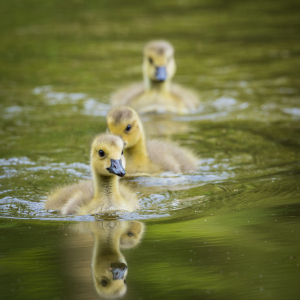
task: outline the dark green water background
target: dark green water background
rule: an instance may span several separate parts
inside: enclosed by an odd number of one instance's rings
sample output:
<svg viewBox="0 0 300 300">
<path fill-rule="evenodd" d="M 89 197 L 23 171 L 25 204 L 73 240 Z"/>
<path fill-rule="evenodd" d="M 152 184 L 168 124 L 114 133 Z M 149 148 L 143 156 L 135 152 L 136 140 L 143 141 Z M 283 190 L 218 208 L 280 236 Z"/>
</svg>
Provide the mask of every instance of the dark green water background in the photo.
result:
<svg viewBox="0 0 300 300">
<path fill-rule="evenodd" d="M 43 210 L 43 204 L 48 194 L 55 186 L 89 178 L 89 147 L 92 137 L 106 128 L 104 117 L 111 93 L 122 86 L 141 79 L 141 48 L 150 39 L 166 39 L 174 45 L 178 70 L 174 81 L 197 90 L 202 100 L 198 113 L 190 116 L 144 116 L 148 138 L 157 137 L 176 141 L 194 150 L 201 159 L 201 166 L 197 174 L 164 174 L 159 177 L 134 178 L 129 180 L 141 197 L 141 210 L 131 214 L 118 214 L 117 219 L 139 220 L 145 223 L 146 233 L 137 248 L 122 251 L 128 263 L 127 292 L 125 299 L 300 299 L 300 82 L 299 1 L 242 1 L 202 0 L 116 1 L 0 0 L 0 267 L 0 299 L 98 299 L 93 283 L 91 268 L 93 236 L 72 229 L 75 223 L 96 221 L 94 217 L 65 217 Z"/>
</svg>

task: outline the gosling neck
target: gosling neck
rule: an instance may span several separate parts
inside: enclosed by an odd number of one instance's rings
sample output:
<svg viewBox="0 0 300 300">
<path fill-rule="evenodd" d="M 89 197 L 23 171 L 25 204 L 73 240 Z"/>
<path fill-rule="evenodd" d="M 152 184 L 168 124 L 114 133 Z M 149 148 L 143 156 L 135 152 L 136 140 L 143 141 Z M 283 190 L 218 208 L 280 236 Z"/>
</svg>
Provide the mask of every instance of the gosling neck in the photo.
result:
<svg viewBox="0 0 300 300">
<path fill-rule="evenodd" d="M 100 175 L 96 174 L 93 170 L 94 197 L 95 198 L 93 200 L 98 202 L 100 205 L 101 203 L 105 204 L 120 206 L 122 201 L 122 197 L 119 190 L 119 179 L 116 175 L 108 176 Z"/>
<path fill-rule="evenodd" d="M 136 144 L 131 147 L 126 149 L 125 153 L 127 157 L 126 159 L 130 158 L 136 160 L 140 162 L 148 159 L 148 155 L 146 145 L 146 141 L 144 135 L 144 133 L 143 132 L 140 138 L 137 142 Z"/>
<path fill-rule="evenodd" d="M 101 234 L 97 233 L 94 232 L 95 239 L 94 250 L 94 258 L 105 255 L 120 255 L 119 247 L 119 235 L 114 233 L 115 229 L 108 229 L 106 228 L 101 230 Z"/>
<path fill-rule="evenodd" d="M 103 228 L 98 233 L 94 232 L 95 242 L 94 240 L 93 259 L 93 264 L 92 262 L 94 272 L 97 273 L 97 268 L 103 261 L 114 262 L 122 262 L 127 264 L 125 259 L 123 255 L 120 251 L 120 240 L 121 232 L 119 232 L 114 228 Z"/>
<path fill-rule="evenodd" d="M 171 80 L 169 79 L 166 80 L 161 82 L 160 81 L 156 81 L 152 80 L 146 75 L 144 73 L 144 77 L 145 89 L 146 91 L 155 90 L 159 92 L 169 92 L 170 90 L 171 84 Z"/>
</svg>

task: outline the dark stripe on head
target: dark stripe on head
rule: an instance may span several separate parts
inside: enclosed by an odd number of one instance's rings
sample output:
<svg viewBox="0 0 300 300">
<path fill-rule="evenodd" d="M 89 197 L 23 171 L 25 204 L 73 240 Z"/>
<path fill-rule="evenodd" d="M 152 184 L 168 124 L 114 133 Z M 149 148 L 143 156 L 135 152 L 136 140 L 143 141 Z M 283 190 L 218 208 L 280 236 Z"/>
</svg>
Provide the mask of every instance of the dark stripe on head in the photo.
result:
<svg viewBox="0 0 300 300">
<path fill-rule="evenodd" d="M 154 51 L 159 54 L 162 55 L 167 52 L 171 52 L 172 55 L 174 53 L 174 49 L 172 45 L 168 42 L 164 41 L 153 41 L 151 42 L 150 42 L 145 46 L 144 51 L 150 50 Z"/>
<path fill-rule="evenodd" d="M 101 144 L 99 143 L 103 143 L 111 146 L 118 146 L 118 141 L 121 140 L 119 137 L 112 135 L 103 134 L 103 135 L 98 136 L 95 140 L 95 142 Z"/>
<path fill-rule="evenodd" d="M 119 108 L 121 109 L 116 109 L 109 113 L 109 118 L 113 118 L 113 119 L 116 125 L 120 123 L 125 119 L 131 119 L 134 115 L 134 114 L 130 109 L 124 108 Z"/>
</svg>

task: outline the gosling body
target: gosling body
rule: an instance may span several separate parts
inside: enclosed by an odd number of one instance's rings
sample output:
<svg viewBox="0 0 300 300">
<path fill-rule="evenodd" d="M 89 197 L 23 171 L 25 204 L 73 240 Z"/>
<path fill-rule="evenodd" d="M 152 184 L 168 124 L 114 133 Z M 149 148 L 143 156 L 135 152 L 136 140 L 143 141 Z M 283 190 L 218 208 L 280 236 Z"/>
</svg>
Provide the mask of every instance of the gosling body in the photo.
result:
<svg viewBox="0 0 300 300">
<path fill-rule="evenodd" d="M 137 83 L 121 90 L 112 96 L 111 101 L 112 106 L 127 105 L 133 107 L 138 113 L 168 113 L 187 114 L 195 111 L 199 105 L 199 99 L 195 93 L 171 82 L 176 70 L 176 66 L 174 58 L 174 49 L 171 44 L 165 41 L 152 41 L 146 45 L 144 49 L 143 71 L 144 83 Z"/>
<path fill-rule="evenodd" d="M 132 211 L 138 207 L 138 200 L 135 193 L 124 183 L 120 183 L 118 176 L 122 177 L 126 174 L 123 166 L 125 166 L 125 160 L 122 153 L 124 144 L 120 138 L 112 135 L 103 134 L 96 137 L 93 142 L 91 149 L 91 166 L 93 179 L 89 181 L 83 181 L 76 184 L 59 189 L 49 196 L 45 204 L 46 209 L 58 210 L 67 215 L 71 214 L 80 215 L 95 214 L 121 210 Z M 103 152 L 104 156 L 99 155 Z"/>
<path fill-rule="evenodd" d="M 130 176 L 152 174 L 157 174 L 168 171 L 176 172 L 176 173 L 197 171 L 199 165 L 199 161 L 192 151 L 181 147 L 174 143 L 158 140 L 146 141 L 145 135 L 142 123 L 138 115 L 135 110 L 129 107 L 117 107 L 109 112 L 107 119 L 108 130 L 112 133 L 121 137 L 125 145 L 124 154 L 127 164 L 126 170 Z"/>
</svg>

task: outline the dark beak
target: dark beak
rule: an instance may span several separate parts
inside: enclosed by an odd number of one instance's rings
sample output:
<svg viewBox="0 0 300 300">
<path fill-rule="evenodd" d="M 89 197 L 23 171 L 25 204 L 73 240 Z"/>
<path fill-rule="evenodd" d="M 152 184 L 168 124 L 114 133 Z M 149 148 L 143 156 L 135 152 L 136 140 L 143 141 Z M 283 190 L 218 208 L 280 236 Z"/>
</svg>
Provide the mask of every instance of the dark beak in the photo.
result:
<svg viewBox="0 0 300 300">
<path fill-rule="evenodd" d="M 165 81 L 167 77 L 167 74 L 165 66 L 161 66 L 163 67 L 156 67 L 155 77 L 157 81 Z"/>
<path fill-rule="evenodd" d="M 115 160 L 111 159 L 111 166 L 108 168 L 107 169 L 109 172 L 121 177 L 123 177 L 126 173 L 122 165 L 121 159 L 119 160 Z"/>
<path fill-rule="evenodd" d="M 127 269 L 127 268 L 126 264 L 122 263 L 111 263 L 110 271 L 113 273 L 113 280 L 124 279 L 125 272 Z"/>
</svg>

